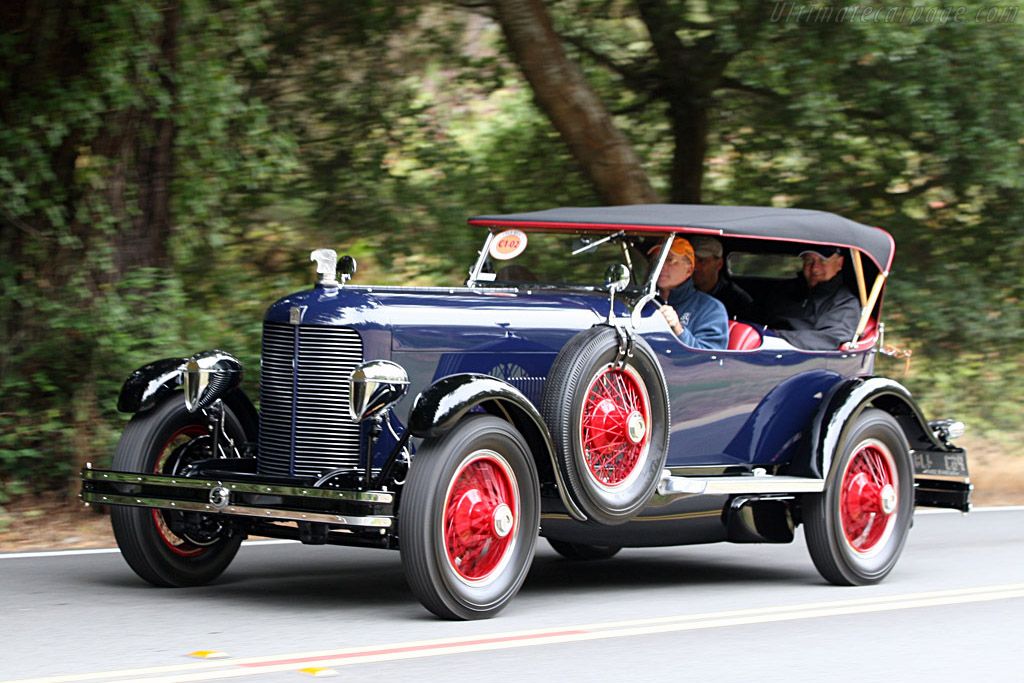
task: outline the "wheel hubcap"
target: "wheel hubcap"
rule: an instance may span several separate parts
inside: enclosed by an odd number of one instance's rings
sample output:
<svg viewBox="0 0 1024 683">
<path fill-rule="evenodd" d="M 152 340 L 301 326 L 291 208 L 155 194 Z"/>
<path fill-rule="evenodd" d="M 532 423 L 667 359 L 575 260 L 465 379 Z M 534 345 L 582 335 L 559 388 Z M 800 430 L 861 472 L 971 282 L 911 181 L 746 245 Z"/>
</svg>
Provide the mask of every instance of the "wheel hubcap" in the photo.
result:
<svg viewBox="0 0 1024 683">
<path fill-rule="evenodd" d="M 602 485 L 609 487 L 622 485 L 637 473 L 646 454 L 648 443 L 650 416 L 647 397 L 640 379 L 631 371 L 610 366 L 598 374 L 589 387 L 584 401 L 580 423 L 582 448 L 588 471 Z"/>
<path fill-rule="evenodd" d="M 493 516 L 493 525 L 496 536 L 503 538 L 507 536 L 513 528 L 514 520 L 511 509 L 505 504 L 500 504 L 495 508 Z"/>
<path fill-rule="evenodd" d="M 633 411 L 630 415 L 627 421 L 627 432 L 630 442 L 634 444 L 640 444 L 643 440 L 646 434 L 646 423 L 642 414 L 638 411 Z"/>
<path fill-rule="evenodd" d="M 848 463 L 844 474 L 840 505 L 840 518 L 845 539 L 851 548 L 860 553 L 870 553 L 881 548 L 895 524 L 899 502 L 894 465 L 891 455 L 882 443 L 869 441 L 859 447 Z"/>
<path fill-rule="evenodd" d="M 514 477 L 507 463 L 497 453 L 475 456 L 461 467 L 454 478 L 445 502 L 443 525 L 444 540 L 449 561 L 458 576 L 469 581 L 481 581 L 486 579 L 505 563 L 510 555 L 516 536 L 518 500 Z"/>
<path fill-rule="evenodd" d="M 891 484 L 886 484 L 880 492 L 880 503 L 883 513 L 888 515 L 893 513 L 897 506 L 897 495 L 895 490 Z"/>
</svg>

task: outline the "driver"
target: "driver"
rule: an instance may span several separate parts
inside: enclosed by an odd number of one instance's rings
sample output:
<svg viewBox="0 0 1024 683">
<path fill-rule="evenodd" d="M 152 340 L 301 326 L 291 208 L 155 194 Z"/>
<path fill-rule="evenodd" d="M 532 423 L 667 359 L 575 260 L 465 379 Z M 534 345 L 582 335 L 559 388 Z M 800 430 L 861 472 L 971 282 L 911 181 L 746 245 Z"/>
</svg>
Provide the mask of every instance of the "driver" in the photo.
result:
<svg viewBox="0 0 1024 683">
<path fill-rule="evenodd" d="M 724 305 L 716 299 L 696 289 L 692 277 L 695 261 L 694 250 L 690 242 L 683 238 L 675 237 L 656 284 L 661 299 L 665 302 L 659 310 L 672 330 L 679 338 L 682 343 L 690 347 L 702 349 L 726 349 L 728 345 L 728 317 Z M 662 246 L 651 248 L 650 254 L 656 259 Z"/>
</svg>

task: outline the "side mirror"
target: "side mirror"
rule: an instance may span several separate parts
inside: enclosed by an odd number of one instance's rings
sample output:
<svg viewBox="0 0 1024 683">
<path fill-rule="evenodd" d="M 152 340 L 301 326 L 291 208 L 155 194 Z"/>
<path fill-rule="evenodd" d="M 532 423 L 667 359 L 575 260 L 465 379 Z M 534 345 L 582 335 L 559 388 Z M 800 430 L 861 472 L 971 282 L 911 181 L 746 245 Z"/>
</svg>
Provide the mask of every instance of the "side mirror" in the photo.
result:
<svg viewBox="0 0 1024 683">
<path fill-rule="evenodd" d="M 613 293 L 623 291 L 628 285 L 630 281 L 630 274 L 629 269 L 622 263 L 610 265 L 605 272 L 605 286 Z"/>
<path fill-rule="evenodd" d="M 621 263 L 610 265 L 605 272 L 605 286 L 608 288 L 610 296 L 610 305 L 607 322 L 609 325 L 613 325 L 614 315 L 614 306 L 615 294 L 623 290 L 628 286 L 630 279 L 630 273 L 628 268 Z"/>
</svg>

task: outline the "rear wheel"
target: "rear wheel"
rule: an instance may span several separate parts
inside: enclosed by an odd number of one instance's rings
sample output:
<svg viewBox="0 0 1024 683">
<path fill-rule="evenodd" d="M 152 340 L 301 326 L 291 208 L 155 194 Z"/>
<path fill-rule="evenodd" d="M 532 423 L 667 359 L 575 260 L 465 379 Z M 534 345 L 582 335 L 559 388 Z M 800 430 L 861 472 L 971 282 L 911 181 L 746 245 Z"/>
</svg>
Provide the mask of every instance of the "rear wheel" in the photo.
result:
<svg viewBox="0 0 1024 683">
<path fill-rule="evenodd" d="M 238 532 L 220 516 L 158 509 L 116 506 L 111 508 L 111 521 L 116 540 L 125 560 L 140 577 L 156 586 L 175 587 L 207 584 L 221 574 L 234 557 L 244 536 Z M 152 409 L 134 416 L 125 428 L 113 458 L 113 469 L 130 472 L 169 474 L 181 474 L 190 461 L 214 457 L 210 447 L 211 440 L 205 417 L 201 412 L 189 413 L 185 406 L 183 394 L 177 393 Z M 225 417 L 226 431 L 238 443 L 244 442 L 246 437 L 238 420 L 229 412 Z"/>
<path fill-rule="evenodd" d="M 532 561 L 540 518 L 539 489 L 536 468 L 523 437 L 506 421 L 487 415 L 470 415 L 444 436 L 425 440 L 414 457 L 402 494 L 398 522 L 402 563 L 409 586 L 427 609 L 445 619 L 477 619 L 493 616 L 505 606 L 520 589 Z"/>
<path fill-rule="evenodd" d="M 913 512 L 913 472 L 908 445 L 900 427 L 890 415 L 878 409 L 866 409 L 856 419 L 841 452 L 833 465 L 828 485 L 823 493 L 806 497 L 804 511 L 808 549 L 819 573 L 829 582 L 839 585 L 863 585 L 876 583 L 884 579 L 896 564 L 905 543 Z"/>
<path fill-rule="evenodd" d="M 573 543 L 551 539 L 547 539 L 551 547 L 564 558 L 575 561 L 586 561 L 607 559 L 612 557 L 618 553 L 622 548 L 618 546 L 601 546 Z"/>
</svg>

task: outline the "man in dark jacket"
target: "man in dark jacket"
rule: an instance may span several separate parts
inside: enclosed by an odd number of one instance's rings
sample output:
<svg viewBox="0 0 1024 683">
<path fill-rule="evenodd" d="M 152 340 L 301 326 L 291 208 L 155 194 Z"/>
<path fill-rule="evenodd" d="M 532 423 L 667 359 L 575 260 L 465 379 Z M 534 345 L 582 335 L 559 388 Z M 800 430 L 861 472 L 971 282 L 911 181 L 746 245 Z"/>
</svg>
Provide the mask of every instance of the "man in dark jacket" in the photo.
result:
<svg viewBox="0 0 1024 683">
<path fill-rule="evenodd" d="M 673 331 L 686 346 L 703 349 L 726 349 L 728 345 L 728 319 L 724 305 L 719 301 L 695 288 L 692 277 L 695 261 L 693 247 L 686 239 L 677 237 L 673 242 L 657 281 L 657 289 L 665 304 L 659 309 Z M 655 256 L 659 253 L 660 246 L 651 250 Z"/>
<path fill-rule="evenodd" d="M 695 259 L 693 280 L 697 289 L 712 296 L 724 304 L 728 315 L 734 319 L 749 319 L 751 315 L 752 297 L 738 285 L 721 272 L 724 265 L 722 243 L 714 237 L 703 235 L 694 235 L 689 239 L 694 249 Z"/>
<path fill-rule="evenodd" d="M 851 341 L 858 325 L 861 309 L 858 299 L 845 285 L 842 275 L 844 257 L 838 247 L 817 246 L 800 254 L 803 260 L 802 272 L 790 282 L 784 296 L 774 303 L 766 319 L 768 327 L 795 347 L 812 350 L 837 350 L 842 343 Z"/>
</svg>

